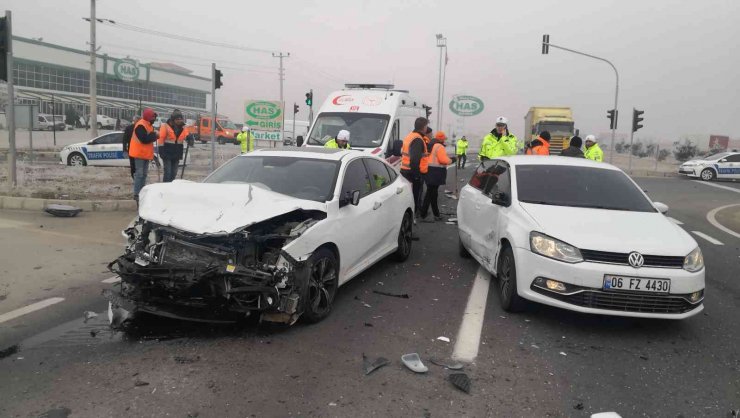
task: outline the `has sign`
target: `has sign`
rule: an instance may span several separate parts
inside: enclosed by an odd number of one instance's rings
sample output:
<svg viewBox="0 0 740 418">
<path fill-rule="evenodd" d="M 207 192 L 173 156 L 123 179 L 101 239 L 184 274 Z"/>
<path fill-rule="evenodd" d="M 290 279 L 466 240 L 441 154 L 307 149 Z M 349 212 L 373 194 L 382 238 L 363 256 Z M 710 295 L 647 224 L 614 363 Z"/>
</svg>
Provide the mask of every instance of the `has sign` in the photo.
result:
<svg viewBox="0 0 740 418">
<path fill-rule="evenodd" d="M 281 102 L 277 101 L 253 100 L 247 100 L 245 103 L 245 124 L 248 126 L 258 130 L 271 132 L 272 131 L 282 131 L 283 123 L 283 107 Z"/>
<path fill-rule="evenodd" d="M 139 79 L 140 74 L 140 70 L 137 62 L 133 60 L 127 59 L 123 59 L 115 62 L 113 69 L 115 77 L 123 81 L 135 81 Z"/>
<path fill-rule="evenodd" d="M 462 117 L 466 117 L 478 115 L 483 111 L 484 107 L 483 101 L 476 97 L 467 95 L 455 95 L 450 102 L 449 105 L 450 110 L 455 114 Z"/>
</svg>

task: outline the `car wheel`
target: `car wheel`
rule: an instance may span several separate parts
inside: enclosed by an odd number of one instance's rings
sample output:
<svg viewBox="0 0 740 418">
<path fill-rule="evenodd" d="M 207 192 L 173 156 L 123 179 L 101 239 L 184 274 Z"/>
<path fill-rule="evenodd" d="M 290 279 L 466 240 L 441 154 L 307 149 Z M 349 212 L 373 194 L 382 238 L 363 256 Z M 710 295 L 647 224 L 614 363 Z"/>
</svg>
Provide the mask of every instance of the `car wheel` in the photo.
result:
<svg viewBox="0 0 740 418">
<path fill-rule="evenodd" d="M 499 287 L 499 291 L 502 308 L 508 312 L 518 312 L 523 309 L 524 301 L 518 294 L 517 288 L 516 267 L 513 251 L 508 246 L 503 249 L 498 265 L 497 276 Z"/>
<path fill-rule="evenodd" d="M 67 159 L 67 165 L 72 166 L 86 166 L 87 164 L 83 155 L 79 153 L 75 152 L 69 155 Z"/>
<path fill-rule="evenodd" d="M 306 300 L 306 304 L 303 315 L 307 321 L 314 323 L 318 322 L 327 317 L 331 311 L 334 298 L 338 288 L 338 264 L 337 259 L 333 252 L 326 248 L 320 248 L 309 258 L 308 281 L 308 286 Z"/>
<path fill-rule="evenodd" d="M 707 181 L 711 181 L 712 179 L 713 181 L 716 176 L 715 171 L 709 168 L 707 168 L 702 171 L 700 175 L 702 180 Z"/>
<path fill-rule="evenodd" d="M 401 262 L 406 261 L 409 257 L 411 253 L 412 243 L 412 234 L 413 222 L 410 214 L 406 213 L 403 218 L 399 231 L 398 238 L 398 247 L 396 251 L 393 255 L 394 260 Z"/>
<path fill-rule="evenodd" d="M 471 254 L 469 252 L 465 247 L 460 237 L 458 237 L 458 239 L 459 255 L 463 258 L 471 258 Z"/>
</svg>

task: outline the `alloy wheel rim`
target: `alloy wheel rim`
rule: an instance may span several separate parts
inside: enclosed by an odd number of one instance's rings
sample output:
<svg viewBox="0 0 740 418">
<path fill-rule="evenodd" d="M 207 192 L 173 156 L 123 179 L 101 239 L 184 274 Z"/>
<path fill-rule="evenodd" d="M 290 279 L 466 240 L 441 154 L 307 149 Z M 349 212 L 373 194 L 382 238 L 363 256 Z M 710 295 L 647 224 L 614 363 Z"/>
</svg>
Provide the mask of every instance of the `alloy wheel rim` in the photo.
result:
<svg viewBox="0 0 740 418">
<path fill-rule="evenodd" d="M 500 282 L 501 293 L 503 298 L 507 299 L 509 294 L 510 286 L 510 280 L 511 264 L 509 258 L 505 257 L 502 263 Z"/>
<path fill-rule="evenodd" d="M 410 250 L 411 243 L 412 239 L 412 234 L 410 222 L 407 215 L 403 221 L 402 225 L 401 234 L 399 245 L 401 245 L 403 254 L 406 255 Z"/>
<path fill-rule="evenodd" d="M 330 308 L 336 288 L 335 282 L 336 276 L 336 270 L 332 262 L 327 258 L 322 258 L 312 267 L 309 285 L 309 299 L 313 312 L 318 313 L 324 313 Z"/>
</svg>

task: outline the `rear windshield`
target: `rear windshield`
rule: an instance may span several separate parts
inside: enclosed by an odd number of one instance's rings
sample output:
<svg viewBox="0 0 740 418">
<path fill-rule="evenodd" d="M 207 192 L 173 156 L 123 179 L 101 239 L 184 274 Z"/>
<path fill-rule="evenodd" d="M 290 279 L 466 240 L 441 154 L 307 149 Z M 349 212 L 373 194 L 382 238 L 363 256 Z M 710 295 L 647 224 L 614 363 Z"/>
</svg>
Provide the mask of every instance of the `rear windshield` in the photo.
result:
<svg viewBox="0 0 740 418">
<path fill-rule="evenodd" d="M 346 130 L 350 132 L 350 138 L 349 143 L 352 148 L 362 147 L 363 148 L 375 148 L 381 146 L 390 119 L 389 115 L 360 113 L 328 112 L 324 112 L 319 115 L 314 123 L 310 136 L 307 141 L 308 145 L 323 145 L 332 138 L 335 138 L 340 130 Z"/>
<path fill-rule="evenodd" d="M 238 184 L 249 184 L 278 193 L 301 199 L 324 202 L 332 199 L 336 176 L 340 162 L 315 159 L 269 156 L 244 156 L 232 159 L 214 172 L 203 181 L 207 183 Z"/>
<path fill-rule="evenodd" d="M 521 165 L 516 167 L 518 201 L 526 203 L 560 206 L 578 207 L 641 212 L 656 212 L 651 203 L 622 171 L 587 167 L 581 167 L 554 165 Z"/>
</svg>

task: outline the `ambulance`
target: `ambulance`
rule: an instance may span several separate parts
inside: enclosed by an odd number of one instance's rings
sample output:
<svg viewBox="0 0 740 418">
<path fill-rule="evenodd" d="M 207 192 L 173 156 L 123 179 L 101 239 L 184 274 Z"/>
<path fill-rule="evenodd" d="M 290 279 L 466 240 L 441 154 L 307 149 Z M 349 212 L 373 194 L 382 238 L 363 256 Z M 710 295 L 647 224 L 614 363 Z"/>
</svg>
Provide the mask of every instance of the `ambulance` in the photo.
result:
<svg viewBox="0 0 740 418">
<path fill-rule="evenodd" d="M 400 141 L 414 129 L 414 123 L 417 118 L 427 116 L 422 102 L 412 97 L 407 90 L 395 89 L 394 85 L 380 84 L 346 84 L 344 89 L 331 93 L 320 108 L 304 143 L 305 147 L 323 147 L 325 143 L 336 136 L 340 130 L 348 130 L 350 134 L 350 145 L 352 149 L 364 151 L 383 157 L 396 166 L 401 163 L 398 155 L 393 156 L 393 146 L 395 141 Z"/>
</svg>

